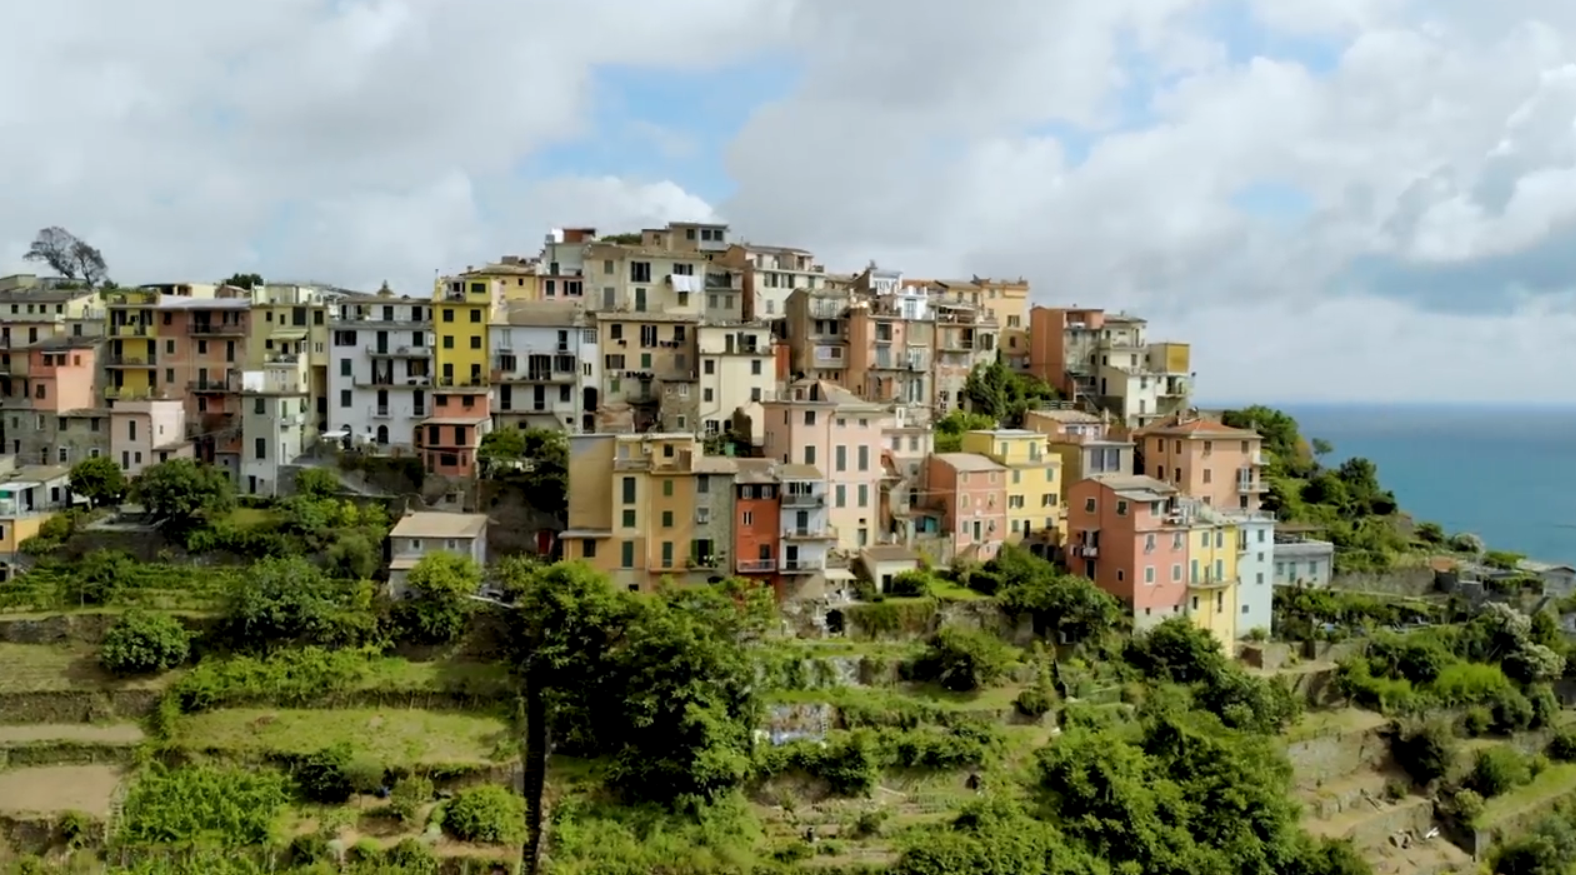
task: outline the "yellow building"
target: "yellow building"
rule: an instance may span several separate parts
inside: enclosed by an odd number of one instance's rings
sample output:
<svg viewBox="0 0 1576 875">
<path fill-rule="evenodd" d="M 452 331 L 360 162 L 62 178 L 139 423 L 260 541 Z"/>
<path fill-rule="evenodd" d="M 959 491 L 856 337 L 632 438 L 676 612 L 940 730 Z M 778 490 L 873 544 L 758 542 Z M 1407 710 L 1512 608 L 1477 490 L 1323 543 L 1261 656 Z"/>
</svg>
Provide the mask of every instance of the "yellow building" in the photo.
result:
<svg viewBox="0 0 1576 875">
<path fill-rule="evenodd" d="M 618 585 L 635 591 L 652 589 L 666 576 L 681 577 L 691 565 L 690 552 L 695 539 L 698 462 L 704 454 L 698 439 L 690 434 L 641 433 L 569 435 L 569 481 L 568 526 L 561 536 L 566 560 L 584 560 Z"/>
<path fill-rule="evenodd" d="M 1030 287 L 1026 279 L 1009 280 L 974 277 L 971 282 L 977 296 L 976 302 L 1001 328 L 999 347 L 1008 366 L 1020 371 L 1027 371 L 1030 351 L 1029 338 Z"/>
<path fill-rule="evenodd" d="M 325 290 L 316 287 L 267 283 L 250 289 L 251 305 L 247 351 L 248 369 L 260 370 L 269 362 L 277 363 L 298 355 L 306 360 L 310 407 L 314 414 L 308 421 L 316 428 L 327 426 L 329 341 Z"/>
<path fill-rule="evenodd" d="M 1049 537 L 1059 544 L 1065 539 L 1066 521 L 1062 499 L 1062 458 L 1051 451 L 1047 435 L 1023 429 L 972 430 L 963 435 L 961 451 L 987 457 L 1008 469 L 1005 489 L 1007 505 L 1008 529 L 1007 543 L 1017 543 L 1031 537 Z"/>
<path fill-rule="evenodd" d="M 106 297 L 107 337 L 104 365 L 105 371 L 104 389 L 106 400 L 130 400 L 160 397 L 163 393 L 158 383 L 158 336 L 159 320 L 156 312 L 161 292 L 145 289 L 112 292 Z"/>
<path fill-rule="evenodd" d="M 530 301 L 543 300 L 543 279 L 539 263 L 535 260 L 512 256 L 504 256 L 497 262 L 474 269 L 468 269 L 456 279 L 468 282 L 484 282 L 497 289 L 505 301 Z M 558 297 L 556 288 L 552 297 Z"/>
<path fill-rule="evenodd" d="M 0 396 L 9 397 L 25 394 L 26 387 L 21 380 L 13 384 L 8 378 L 27 377 L 29 359 L 28 348 L 43 342 L 73 337 L 101 337 L 105 331 L 105 313 L 98 295 L 92 291 L 27 274 L 0 278 Z"/>
<path fill-rule="evenodd" d="M 484 387 L 488 385 L 490 373 L 489 326 L 495 319 L 502 322 L 503 300 L 502 282 L 458 277 L 439 278 L 434 290 L 434 328 L 436 344 L 436 385 L 440 387 Z"/>
<path fill-rule="evenodd" d="M 1237 524 L 1201 504 L 1190 504 L 1187 593 L 1186 610 L 1195 625 L 1210 632 L 1228 648 L 1237 640 L 1240 587 L 1238 564 L 1240 541 Z"/>
</svg>

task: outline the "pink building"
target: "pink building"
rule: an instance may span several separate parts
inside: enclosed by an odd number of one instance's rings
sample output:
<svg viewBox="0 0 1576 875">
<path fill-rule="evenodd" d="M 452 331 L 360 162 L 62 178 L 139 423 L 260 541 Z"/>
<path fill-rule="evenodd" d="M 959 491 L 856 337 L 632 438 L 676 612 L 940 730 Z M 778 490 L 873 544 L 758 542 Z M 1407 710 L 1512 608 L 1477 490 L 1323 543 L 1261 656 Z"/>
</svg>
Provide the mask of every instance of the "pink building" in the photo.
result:
<svg viewBox="0 0 1576 875">
<path fill-rule="evenodd" d="M 1008 534 L 1006 488 L 1008 471 L 1004 466 L 984 456 L 971 453 L 943 453 L 930 455 L 927 464 L 927 490 L 931 498 L 930 504 L 943 512 L 943 528 L 954 536 L 955 554 L 960 559 L 983 561 L 995 557 Z"/>
<path fill-rule="evenodd" d="M 34 411 L 58 414 L 62 412 L 94 408 L 98 403 L 94 388 L 97 363 L 95 338 L 64 338 L 42 342 L 27 351 L 29 357 L 28 372 L 31 394 L 31 407 Z"/>
<path fill-rule="evenodd" d="M 110 457 L 119 463 L 128 476 L 140 474 L 146 467 L 176 458 L 192 456 L 192 443 L 186 438 L 184 401 L 169 399 L 165 400 L 118 400 L 110 411 Z"/>
<path fill-rule="evenodd" d="M 454 388 L 450 390 L 436 392 L 432 414 L 417 425 L 415 439 L 416 447 L 428 472 L 450 477 L 470 477 L 476 473 L 476 457 L 482 438 L 491 428 L 490 394 L 484 389 Z"/>
<path fill-rule="evenodd" d="M 880 488 L 884 471 L 880 456 L 883 431 L 893 416 L 886 407 L 863 400 L 839 386 L 825 381 L 803 380 L 791 385 L 784 398 L 763 402 L 764 455 L 783 463 L 813 465 L 828 476 L 829 523 L 837 530 L 839 549 L 856 549 L 876 542 L 881 534 Z"/>
<path fill-rule="evenodd" d="M 1149 476 L 1122 474 L 1101 474 L 1078 482 L 1069 488 L 1067 565 L 1072 572 L 1086 577 L 1131 607 L 1135 628 L 1144 628 L 1185 613 L 1189 540 L 1187 526 L 1174 524 L 1178 490 Z"/>
</svg>

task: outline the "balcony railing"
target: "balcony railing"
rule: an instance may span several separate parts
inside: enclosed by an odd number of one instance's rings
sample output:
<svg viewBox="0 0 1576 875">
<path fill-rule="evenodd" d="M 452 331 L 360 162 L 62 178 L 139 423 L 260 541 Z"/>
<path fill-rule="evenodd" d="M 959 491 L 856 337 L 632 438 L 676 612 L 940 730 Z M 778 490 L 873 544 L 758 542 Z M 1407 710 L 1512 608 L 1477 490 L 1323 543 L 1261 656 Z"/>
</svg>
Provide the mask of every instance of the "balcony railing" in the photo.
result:
<svg viewBox="0 0 1576 875">
<path fill-rule="evenodd" d="M 1245 480 L 1237 480 L 1237 492 L 1244 494 L 1256 494 L 1266 492 L 1267 488 L 1263 481 Z"/>
<path fill-rule="evenodd" d="M 197 392 L 228 392 L 239 391 L 239 380 L 216 379 L 207 378 L 189 381 L 187 385 L 188 391 Z"/>
<path fill-rule="evenodd" d="M 646 455 L 629 457 L 615 458 L 613 465 L 615 471 L 627 471 L 650 470 L 652 463 L 652 458 Z"/>
<path fill-rule="evenodd" d="M 188 334 L 195 337 L 218 336 L 244 336 L 247 332 L 247 328 L 244 324 L 219 322 L 193 322 L 186 327 Z"/>
<path fill-rule="evenodd" d="M 106 357 L 106 367 L 142 368 L 155 367 L 157 363 L 157 355 L 143 355 L 133 356 L 123 355 Z"/>
<path fill-rule="evenodd" d="M 111 324 L 111 335 L 117 337 L 146 337 L 153 335 L 153 330 L 150 324 L 133 323 Z"/>
<path fill-rule="evenodd" d="M 829 525 L 810 525 L 805 527 L 795 526 L 789 526 L 784 530 L 782 537 L 788 539 L 811 540 L 834 540 L 838 537 L 836 528 Z"/>
<path fill-rule="evenodd" d="M 786 574 L 804 574 L 820 572 L 826 568 L 826 562 L 824 558 L 815 557 L 811 558 L 789 559 L 782 561 L 782 572 Z"/>
<path fill-rule="evenodd" d="M 766 574 L 773 573 L 776 568 L 776 561 L 772 559 L 755 559 L 751 560 L 740 560 L 737 564 L 737 572 L 744 574 Z"/>
<path fill-rule="evenodd" d="M 809 508 L 826 506 L 826 495 L 822 493 L 803 493 L 785 492 L 782 496 L 781 504 L 786 507 Z"/>
<path fill-rule="evenodd" d="M 396 346 L 369 344 L 364 347 L 368 354 L 373 356 L 396 357 L 418 357 L 425 358 L 433 355 L 433 348 L 429 346 L 400 345 Z"/>
<path fill-rule="evenodd" d="M 489 379 L 485 376 L 473 376 L 464 378 L 446 377 L 439 377 L 433 382 L 438 388 L 457 389 L 484 390 L 489 387 Z"/>
<path fill-rule="evenodd" d="M 1072 555 L 1088 559 L 1096 559 L 1099 555 L 1099 550 L 1097 546 L 1093 545 L 1074 545 L 1071 547 Z"/>
</svg>

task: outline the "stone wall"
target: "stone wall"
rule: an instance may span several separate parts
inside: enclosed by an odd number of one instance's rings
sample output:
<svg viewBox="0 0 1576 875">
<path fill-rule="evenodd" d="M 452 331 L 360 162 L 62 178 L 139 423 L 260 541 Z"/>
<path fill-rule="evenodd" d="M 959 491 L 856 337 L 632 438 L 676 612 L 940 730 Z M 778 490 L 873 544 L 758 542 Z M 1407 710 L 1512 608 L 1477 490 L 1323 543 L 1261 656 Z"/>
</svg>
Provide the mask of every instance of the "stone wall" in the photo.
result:
<svg viewBox="0 0 1576 875">
<path fill-rule="evenodd" d="M 1389 745 L 1381 730 L 1375 729 L 1315 737 L 1287 745 L 1287 755 L 1295 772 L 1299 787 L 1314 787 L 1324 782 L 1345 776 L 1364 768 L 1373 768 L 1382 764 L 1389 756 Z"/>
<path fill-rule="evenodd" d="M 1267 671 L 1277 671 L 1287 664 L 1291 655 L 1292 645 L 1288 643 L 1276 642 L 1243 643 L 1240 648 L 1239 658 L 1249 666 Z"/>
<path fill-rule="evenodd" d="M 1436 590 L 1436 571 L 1427 565 L 1376 572 L 1339 573 L 1333 578 L 1330 585 L 1336 589 L 1414 596 L 1423 595 Z"/>
<path fill-rule="evenodd" d="M 28 619 L 0 617 L 0 642 L 23 644 L 98 644 L 107 630 L 120 616 L 119 612 L 83 612 Z M 211 617 L 178 616 L 189 630 L 199 635 L 209 630 L 216 621 Z"/>
</svg>

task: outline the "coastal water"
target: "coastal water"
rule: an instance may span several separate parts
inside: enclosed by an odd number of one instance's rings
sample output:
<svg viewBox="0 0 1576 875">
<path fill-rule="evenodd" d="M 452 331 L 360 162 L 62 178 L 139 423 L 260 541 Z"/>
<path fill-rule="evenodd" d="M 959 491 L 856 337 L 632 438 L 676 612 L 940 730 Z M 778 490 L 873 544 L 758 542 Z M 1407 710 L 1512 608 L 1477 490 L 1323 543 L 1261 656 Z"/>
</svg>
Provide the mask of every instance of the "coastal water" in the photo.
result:
<svg viewBox="0 0 1576 875">
<path fill-rule="evenodd" d="M 1303 436 L 1324 438 L 1335 446 L 1329 465 L 1351 456 L 1364 456 L 1377 463 L 1381 482 L 1394 491 L 1402 507 L 1418 519 L 1437 521 L 1449 532 L 1467 531 L 1480 535 L 1490 547 L 1522 553 L 1537 559 L 1576 564 L 1576 408 L 1546 408 L 1386 406 L 1287 406 L 1282 407 L 1298 419 Z"/>
</svg>

